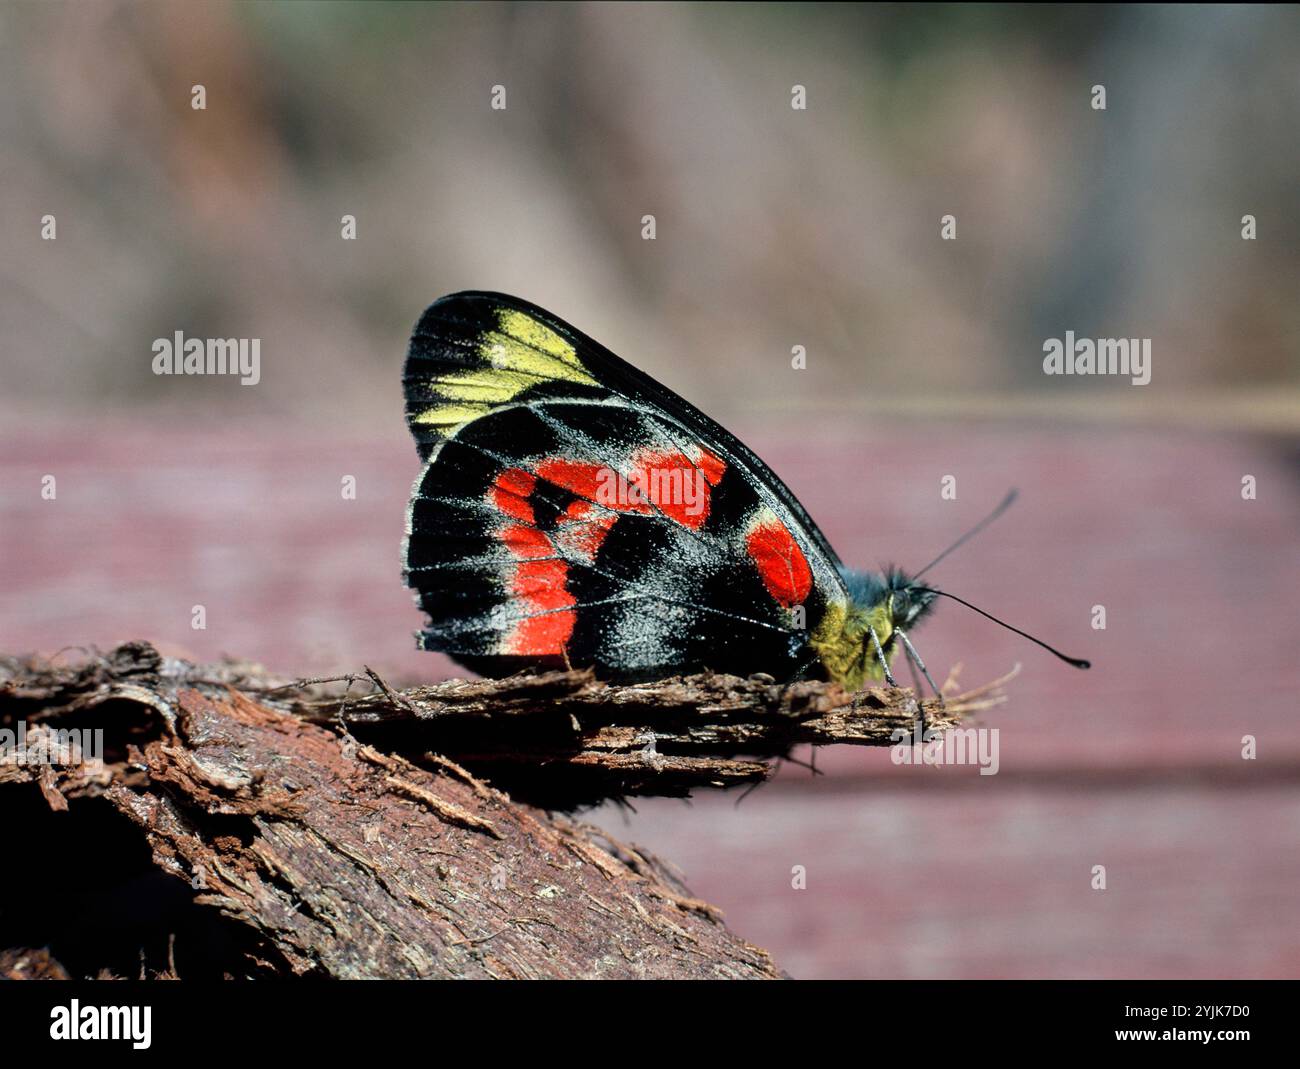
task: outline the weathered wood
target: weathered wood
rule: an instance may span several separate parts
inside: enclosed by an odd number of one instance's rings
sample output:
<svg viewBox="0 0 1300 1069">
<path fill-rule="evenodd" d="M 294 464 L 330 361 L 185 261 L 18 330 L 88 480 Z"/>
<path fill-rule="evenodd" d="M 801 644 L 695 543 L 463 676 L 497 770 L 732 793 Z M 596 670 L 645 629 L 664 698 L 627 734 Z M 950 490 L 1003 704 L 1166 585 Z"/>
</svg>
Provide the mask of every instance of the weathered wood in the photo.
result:
<svg viewBox="0 0 1300 1069">
<path fill-rule="evenodd" d="M 192 908 L 221 915 L 226 943 L 244 950 L 224 971 L 237 975 L 325 975 L 335 977 L 777 977 L 780 973 L 765 953 L 730 934 L 712 907 L 694 900 L 657 861 L 580 822 L 522 806 L 445 759 L 425 769 L 223 685 L 220 697 L 188 685 L 192 669 L 164 663 L 150 648 L 137 644 L 71 669 L 9 659 L 0 670 L 0 724 L 27 721 L 28 742 L 70 723 L 106 731 L 104 767 L 0 765 L 0 798 L 10 825 L 40 794 L 68 823 L 64 844 L 76 842 L 78 817 L 90 806 L 110 806 L 148 843 L 155 867 L 194 888 Z M 58 963 L 17 948 L 2 960 L 11 975 L 57 972 Z M 81 872 L 113 896 L 113 872 Z M 174 953 L 183 977 L 187 958 L 180 940 Z M 25 874 L 9 866 L 7 894 Z M 42 865 L 37 851 L 23 865 Z"/>
<path fill-rule="evenodd" d="M 695 789 L 758 783 L 773 772 L 771 759 L 785 757 L 797 744 L 887 745 L 916 730 L 919 709 L 923 707 L 926 727 L 947 730 L 967 715 L 1003 701 L 1000 681 L 940 703 L 932 698 L 918 704 L 910 689 L 877 689 L 853 695 L 830 683 L 806 680 L 783 686 L 767 676 L 694 675 L 635 685 L 610 686 L 581 671 L 541 673 L 500 680 L 455 680 L 396 692 L 371 671 L 337 679 L 288 681 L 271 677 L 254 665 L 195 665 L 159 657 L 150 648 L 128 645 L 42 684 L 41 665 L 23 664 L 25 688 L 58 685 L 69 708 L 122 694 L 143 702 L 161 702 L 161 716 L 179 688 L 192 687 L 215 698 L 231 687 L 262 703 L 347 732 L 383 750 L 429 764 L 435 754 L 453 760 L 518 798 L 548 807 L 569 809 L 607 799 L 639 795 L 685 796 Z"/>
<path fill-rule="evenodd" d="M 560 807 L 639 794 L 683 796 L 700 787 L 726 787 L 759 782 L 772 774 L 771 759 L 784 757 L 798 744 L 888 745 L 916 730 L 920 707 L 909 689 L 878 689 L 852 695 L 833 684 L 809 680 L 782 686 L 768 676 L 695 675 L 642 684 L 614 686 L 597 680 L 587 672 L 569 671 L 494 680 L 458 680 L 396 692 L 378 682 L 372 694 L 294 700 L 290 707 L 315 722 L 340 722 L 379 745 L 411 754 L 433 751 L 452 758 L 521 797 Z M 998 683 L 943 703 L 933 699 L 922 702 L 927 729 L 946 730 L 971 713 L 1002 701 Z"/>
<path fill-rule="evenodd" d="M 196 953 L 179 937 L 151 974 L 320 975 L 340 977 L 779 976 L 767 954 L 729 933 L 712 907 L 694 899 L 660 863 L 589 825 L 514 801 L 497 787 L 507 781 L 527 796 L 573 802 L 630 793 L 683 794 L 695 787 L 760 781 L 768 761 L 800 742 L 886 743 L 916 712 L 908 691 L 869 692 L 858 702 L 827 684 L 700 676 L 637 686 L 611 687 L 577 671 L 496 681 L 456 681 L 397 692 L 372 673 L 345 680 L 285 682 L 247 665 L 199 666 L 165 658 L 138 642 L 71 664 L 0 657 L 0 729 L 25 722 L 29 742 L 71 726 L 105 731 L 103 765 L 0 764 L 0 802 L 15 827 L 35 803 L 69 822 L 67 842 L 89 806 L 109 806 L 150 849 L 154 869 L 192 887 L 189 909 L 220 917 L 216 955 Z M 926 711 L 932 725 L 942 726 L 997 696 L 984 693 Z M 13 963 L 36 962 L 22 930 L 0 926 L 0 949 L 11 945 Z M 85 877 L 111 886 L 116 874 L 109 865 Z M 33 972 L 31 964 L 12 964 L 14 976 Z M 351 694 L 359 680 L 372 692 Z"/>
</svg>

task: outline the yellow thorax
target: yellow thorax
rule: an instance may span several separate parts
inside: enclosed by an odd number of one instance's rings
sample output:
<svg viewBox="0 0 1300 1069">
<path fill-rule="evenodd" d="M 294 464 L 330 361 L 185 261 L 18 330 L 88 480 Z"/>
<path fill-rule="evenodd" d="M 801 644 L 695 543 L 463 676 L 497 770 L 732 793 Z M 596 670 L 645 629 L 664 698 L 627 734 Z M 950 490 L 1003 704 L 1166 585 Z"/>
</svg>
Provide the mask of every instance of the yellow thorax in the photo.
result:
<svg viewBox="0 0 1300 1069">
<path fill-rule="evenodd" d="M 869 628 L 874 628 L 882 647 L 886 647 L 894 630 L 886 602 L 882 601 L 870 608 L 852 604 L 831 606 L 811 636 L 810 643 L 822 662 L 830 679 L 851 690 L 861 689 L 867 679 L 883 680 L 883 671 L 869 634 Z"/>
</svg>

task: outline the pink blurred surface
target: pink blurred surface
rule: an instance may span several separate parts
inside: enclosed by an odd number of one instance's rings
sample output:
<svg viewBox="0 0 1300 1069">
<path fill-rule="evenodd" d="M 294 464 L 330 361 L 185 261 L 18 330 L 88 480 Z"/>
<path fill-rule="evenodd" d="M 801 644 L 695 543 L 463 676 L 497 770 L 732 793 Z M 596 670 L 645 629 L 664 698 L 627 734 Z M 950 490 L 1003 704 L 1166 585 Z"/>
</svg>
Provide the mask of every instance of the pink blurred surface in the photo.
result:
<svg viewBox="0 0 1300 1069">
<path fill-rule="evenodd" d="M 758 420 L 733 425 L 781 473 L 850 563 L 921 565 L 1016 484 L 1023 498 L 1008 517 L 934 571 L 933 581 L 1096 664 L 1081 673 L 953 604 L 944 604 L 913 637 L 938 678 L 960 660 L 964 685 L 984 683 L 1022 662 L 1007 705 L 986 712 L 981 724 L 1000 729 L 1000 773 L 897 767 L 885 751 L 821 750 L 819 779 L 792 765 L 737 807 L 734 795 L 636 802 L 635 815 L 604 808 L 592 818 L 677 864 L 694 892 L 720 905 L 736 932 L 769 949 L 793 976 L 1300 976 L 1300 931 L 1288 921 L 1300 883 L 1300 725 L 1297 716 L 1296 604 L 1300 604 L 1300 493 L 1286 455 L 1268 440 L 1177 432 L 993 427 L 823 424 L 816 439 L 778 432 Z M 440 678 L 455 671 L 446 659 L 416 652 L 410 635 L 422 621 L 400 579 L 399 549 L 407 494 L 418 465 L 398 419 L 385 439 L 342 438 L 327 428 L 286 427 L 280 432 L 90 420 L 59 430 L 11 417 L 3 430 L 0 650 L 24 653 L 142 638 L 191 657 L 255 656 L 288 675 L 372 667 L 402 682 Z M 1241 475 L 1257 476 L 1258 500 L 1241 500 Z M 957 476 L 957 501 L 940 500 L 939 480 Z M 1106 865 L 1108 890 L 1091 890 L 1092 866 Z M 1258 739 L 1258 760 L 1241 759 L 1243 735 Z M 41 499 L 41 476 L 56 476 L 57 499 Z M 1090 628 L 1093 605 L 1106 606 L 1107 630 Z M 190 628 L 193 605 L 206 607 L 207 630 Z M 791 889 L 794 865 L 807 867 L 807 890 Z M 344 475 L 357 478 L 356 501 L 339 493 Z"/>
</svg>

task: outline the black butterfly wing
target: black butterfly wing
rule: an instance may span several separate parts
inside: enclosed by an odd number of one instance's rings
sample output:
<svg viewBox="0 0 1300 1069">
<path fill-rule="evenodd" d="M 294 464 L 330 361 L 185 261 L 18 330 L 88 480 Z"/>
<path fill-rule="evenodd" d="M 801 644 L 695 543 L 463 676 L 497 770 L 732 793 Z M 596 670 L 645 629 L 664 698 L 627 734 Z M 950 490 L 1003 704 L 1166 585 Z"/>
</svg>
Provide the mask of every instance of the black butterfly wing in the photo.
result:
<svg viewBox="0 0 1300 1069">
<path fill-rule="evenodd" d="M 795 496 L 775 472 L 735 436 L 676 393 L 556 316 L 520 298 L 487 291 L 465 291 L 439 299 L 426 310 L 412 335 L 404 377 L 408 420 L 424 460 L 441 436 L 441 428 L 418 427 L 413 421 L 431 400 L 437 401 L 450 378 L 482 367 L 481 345 L 486 335 L 499 347 L 504 368 L 518 377 L 505 386 L 539 387 L 548 379 L 572 385 L 591 384 L 649 408 L 664 411 L 704 441 L 715 443 L 773 492 L 824 558 L 840 566 L 839 556 Z M 491 405 L 504 391 L 489 388 L 458 394 L 472 405 Z M 523 358 L 514 344 L 521 341 L 532 354 Z M 563 343 L 558 347 L 538 328 L 543 328 Z M 445 426 L 466 413 L 450 413 Z M 510 326 L 502 327 L 501 318 L 512 313 Z"/>
<path fill-rule="evenodd" d="M 697 409 L 567 324 L 517 298 L 467 292 L 442 299 L 426 310 L 412 338 L 405 376 L 408 421 L 426 464 L 413 490 L 406 547 L 406 575 L 430 621 L 419 641 L 489 675 L 540 664 L 592 665 L 611 678 L 651 677 L 705 667 L 728 671 L 793 671 L 805 659 L 808 624 L 845 598 L 835 555 L 789 490 L 751 451 Z"/>
</svg>

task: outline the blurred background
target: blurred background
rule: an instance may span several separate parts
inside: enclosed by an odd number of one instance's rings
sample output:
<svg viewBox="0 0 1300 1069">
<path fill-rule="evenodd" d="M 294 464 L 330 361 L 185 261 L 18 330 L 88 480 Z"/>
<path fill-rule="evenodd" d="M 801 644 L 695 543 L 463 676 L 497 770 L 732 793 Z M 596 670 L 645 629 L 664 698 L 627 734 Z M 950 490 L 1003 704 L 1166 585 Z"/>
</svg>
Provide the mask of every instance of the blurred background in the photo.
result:
<svg viewBox="0 0 1300 1069">
<path fill-rule="evenodd" d="M 1016 485 L 1023 499 L 1004 520 L 933 572 L 935 582 L 1096 663 L 1082 674 L 950 603 L 914 637 L 933 672 L 975 686 L 1024 663 L 1006 704 L 983 717 L 1001 732 L 1000 774 L 894 767 L 886 752 L 821 751 L 818 778 L 793 765 L 737 806 L 734 794 L 596 810 L 591 819 L 669 859 L 734 928 L 798 977 L 1300 976 L 1300 736 L 1296 628 L 1300 595 L 1300 9 L 1281 7 L 80 3 L 0 5 L 0 650 L 17 653 L 147 638 L 173 654 L 251 658 L 290 675 L 374 667 L 397 682 L 444 678 L 456 667 L 412 645 L 421 620 L 400 577 L 399 545 L 416 456 L 403 423 L 400 372 L 410 327 L 433 298 L 465 287 L 511 291 L 567 319 L 716 416 L 783 475 L 849 563 L 919 567 Z M 1064 336 L 1152 338 L 1152 383 L 1044 376 L 1043 341 Z M 186 336 L 261 338 L 261 382 L 153 375 L 152 340 Z M 1106 865 L 1108 890 L 1092 890 L 1092 866 Z M 942 216 L 956 216 L 956 240 L 941 240 Z"/>
</svg>

